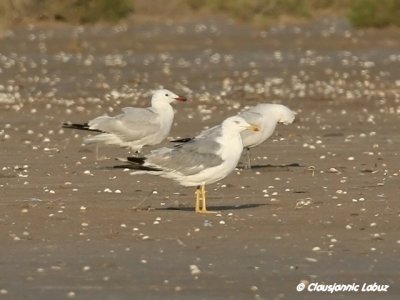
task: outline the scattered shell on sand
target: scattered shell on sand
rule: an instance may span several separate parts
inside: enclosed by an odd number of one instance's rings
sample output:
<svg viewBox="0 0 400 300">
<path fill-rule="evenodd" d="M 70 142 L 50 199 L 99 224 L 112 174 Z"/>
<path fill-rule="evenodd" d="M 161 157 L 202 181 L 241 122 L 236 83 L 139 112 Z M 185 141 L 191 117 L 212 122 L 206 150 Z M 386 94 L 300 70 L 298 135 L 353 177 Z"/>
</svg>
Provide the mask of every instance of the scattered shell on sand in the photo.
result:
<svg viewBox="0 0 400 300">
<path fill-rule="evenodd" d="M 191 274 L 192 275 L 197 275 L 201 273 L 201 270 L 197 267 L 199 266 L 192 264 L 194 265 L 191 265 L 189 266 Z"/>
</svg>

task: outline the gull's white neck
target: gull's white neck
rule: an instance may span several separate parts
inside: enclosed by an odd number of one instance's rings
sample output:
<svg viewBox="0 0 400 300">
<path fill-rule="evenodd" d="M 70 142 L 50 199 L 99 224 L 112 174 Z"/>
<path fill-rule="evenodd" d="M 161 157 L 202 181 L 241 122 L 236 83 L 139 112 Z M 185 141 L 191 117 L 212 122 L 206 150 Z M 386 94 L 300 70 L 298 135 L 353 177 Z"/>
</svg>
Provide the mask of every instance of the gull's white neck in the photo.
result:
<svg viewBox="0 0 400 300">
<path fill-rule="evenodd" d="M 243 149 L 243 145 L 241 137 L 239 132 L 237 131 L 222 127 L 222 135 L 216 140 L 222 145 L 221 150 L 219 154 L 220 154 L 223 160 L 231 160 L 235 163 L 235 167 L 238 162 L 241 156 L 242 151 Z"/>
<path fill-rule="evenodd" d="M 174 116 L 174 111 L 170 103 L 166 102 L 157 102 L 153 101 L 152 104 L 152 110 L 158 114 L 160 119 L 161 129 L 164 132 L 168 133 L 170 130 L 173 122 Z"/>
</svg>

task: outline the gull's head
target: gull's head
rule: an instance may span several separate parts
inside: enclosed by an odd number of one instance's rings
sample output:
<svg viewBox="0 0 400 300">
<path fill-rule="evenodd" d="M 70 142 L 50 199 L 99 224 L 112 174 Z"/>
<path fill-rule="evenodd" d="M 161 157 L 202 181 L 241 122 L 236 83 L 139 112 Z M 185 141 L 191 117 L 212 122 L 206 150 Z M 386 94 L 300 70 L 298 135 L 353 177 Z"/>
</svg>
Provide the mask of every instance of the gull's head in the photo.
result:
<svg viewBox="0 0 400 300">
<path fill-rule="evenodd" d="M 257 105 L 247 110 L 247 111 L 259 114 L 266 120 L 270 120 L 272 122 L 282 123 L 286 125 L 293 123 L 297 114 L 286 106 L 281 104 L 261 103 Z"/>
<path fill-rule="evenodd" d="M 279 122 L 285 124 L 283 125 L 288 125 L 293 123 L 295 119 L 296 113 L 287 107 L 283 105 L 278 105 L 279 109 L 278 112 L 280 117 L 279 118 Z"/>
<path fill-rule="evenodd" d="M 260 131 L 259 127 L 253 124 L 249 124 L 246 120 L 239 116 L 234 116 L 228 118 L 223 121 L 222 126 L 225 130 L 226 129 L 239 132 L 239 133 L 245 130 L 258 131 Z"/>
<path fill-rule="evenodd" d="M 160 89 L 160 90 L 155 91 L 152 97 L 152 105 L 156 104 L 169 103 L 169 104 L 177 101 L 181 101 L 183 102 L 187 100 L 186 98 L 178 95 L 168 90 L 164 89 Z"/>
</svg>

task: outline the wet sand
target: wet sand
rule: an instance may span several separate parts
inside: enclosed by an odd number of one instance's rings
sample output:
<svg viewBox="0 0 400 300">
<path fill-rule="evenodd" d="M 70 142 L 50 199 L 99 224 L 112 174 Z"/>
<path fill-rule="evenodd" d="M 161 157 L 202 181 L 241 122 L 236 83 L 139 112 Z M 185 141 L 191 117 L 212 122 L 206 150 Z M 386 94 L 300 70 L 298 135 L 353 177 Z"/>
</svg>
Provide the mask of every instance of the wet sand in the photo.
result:
<svg viewBox="0 0 400 300">
<path fill-rule="evenodd" d="M 161 23 L 138 22 L 114 26 L 100 25 L 88 27 L 53 25 L 13 29 L 0 43 L 0 237 L 0 299 L 383 299 L 398 299 L 400 292 L 400 213 L 399 196 L 400 30 L 356 31 L 342 20 L 333 18 L 300 25 L 277 26 L 264 31 L 228 20 L 211 18 Z M 115 164 L 114 158 L 128 155 L 128 150 L 102 146 L 100 153 L 109 159 L 95 161 L 95 147 L 81 145 L 86 133 L 60 129 L 63 121 L 85 121 L 104 113 L 117 114 L 125 106 L 146 106 L 150 98 L 149 91 L 162 86 L 188 97 L 190 101 L 176 105 L 176 118 L 170 137 L 191 136 L 235 113 L 247 105 L 263 102 L 283 103 L 297 112 L 297 122 L 289 126 L 279 125 L 272 139 L 252 150 L 253 170 L 238 169 L 224 180 L 208 187 L 209 207 L 221 212 L 215 216 L 194 214 L 194 189 L 182 187 L 168 180 L 150 176 L 133 176 L 126 172 L 104 168 Z M 304 283 L 390 284 L 388 293 L 352 292 L 336 293 L 296 292 L 296 285 Z"/>
</svg>

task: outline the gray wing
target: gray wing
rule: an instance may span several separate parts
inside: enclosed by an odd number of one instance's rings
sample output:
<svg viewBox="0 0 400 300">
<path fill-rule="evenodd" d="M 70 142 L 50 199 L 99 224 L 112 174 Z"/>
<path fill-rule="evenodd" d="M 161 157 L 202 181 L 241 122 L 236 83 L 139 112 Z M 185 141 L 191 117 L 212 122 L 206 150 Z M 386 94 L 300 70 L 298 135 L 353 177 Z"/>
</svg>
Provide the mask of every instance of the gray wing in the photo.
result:
<svg viewBox="0 0 400 300">
<path fill-rule="evenodd" d="M 221 127 L 220 125 L 216 125 L 216 126 L 210 128 L 202 131 L 199 135 L 194 138 L 201 138 L 214 139 L 220 136 L 221 134 Z"/>
<path fill-rule="evenodd" d="M 89 122 L 89 127 L 92 129 L 97 129 L 105 132 L 114 134 L 124 140 L 135 140 L 153 133 L 160 130 L 159 116 L 149 108 L 138 108 L 128 107 L 122 109 L 123 113 L 114 117 L 102 116 L 94 119 Z"/>
<path fill-rule="evenodd" d="M 212 127 L 201 132 L 200 134 L 195 137 L 184 138 L 173 140 L 170 142 L 179 143 L 187 143 L 192 141 L 196 139 L 203 138 L 209 138 L 218 137 L 220 134 L 220 125 L 218 125 L 213 127 Z"/>
<path fill-rule="evenodd" d="M 247 110 L 240 113 L 238 115 L 244 119 L 250 124 L 257 125 L 259 125 L 259 123 L 262 119 L 263 118 L 262 114 L 261 114 L 257 112 Z"/>
<path fill-rule="evenodd" d="M 186 176 L 196 174 L 205 169 L 220 165 L 223 161 L 221 157 L 217 154 L 221 146 L 215 139 L 218 133 L 214 132 L 213 136 L 208 136 L 196 138 L 186 143 L 178 145 L 173 148 L 162 148 L 158 150 L 154 150 L 148 157 L 146 161 L 146 165 L 160 168 L 166 171 L 177 171 Z"/>
</svg>

